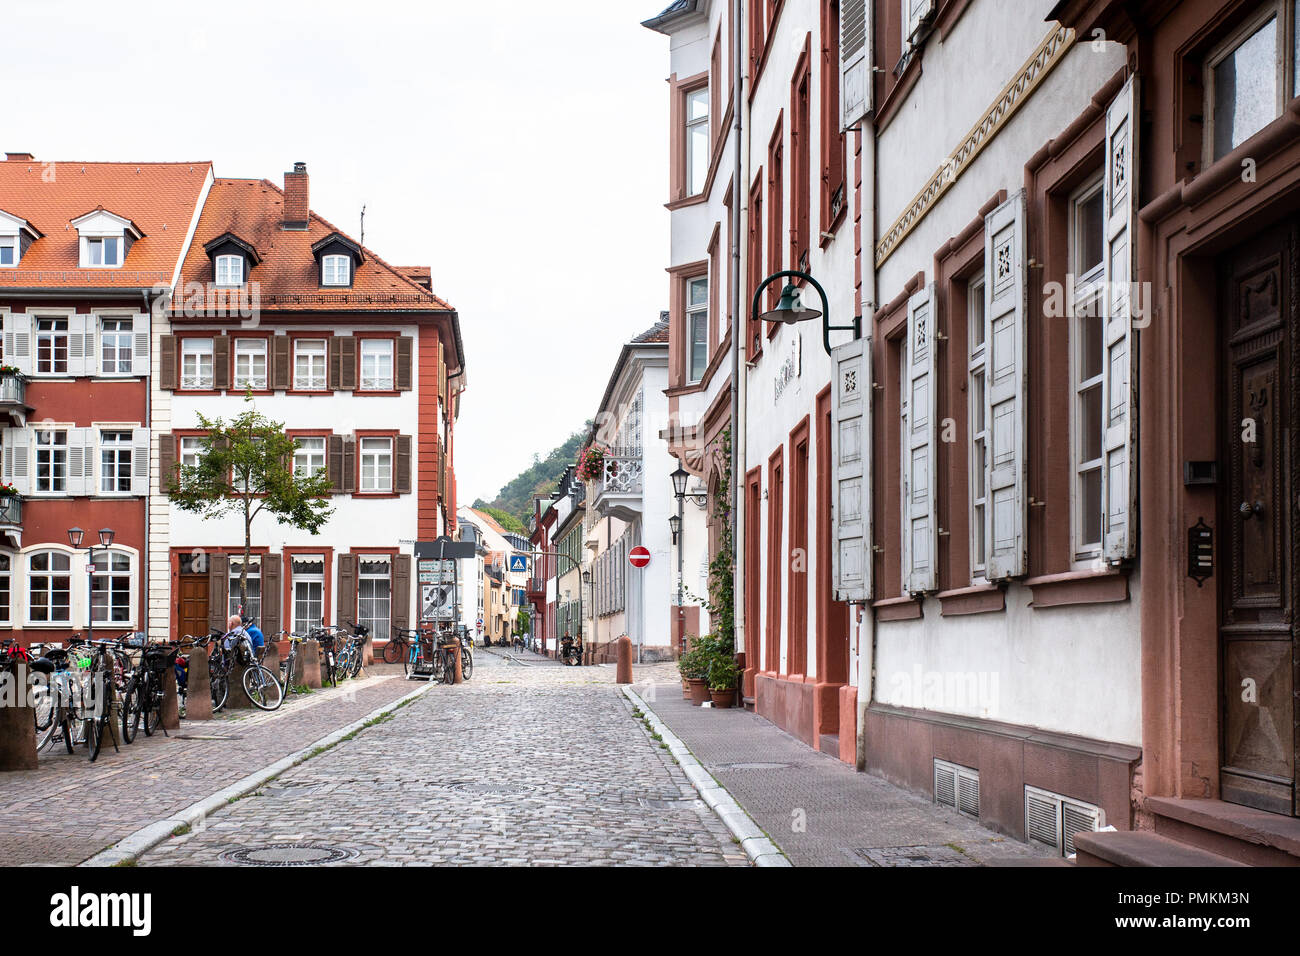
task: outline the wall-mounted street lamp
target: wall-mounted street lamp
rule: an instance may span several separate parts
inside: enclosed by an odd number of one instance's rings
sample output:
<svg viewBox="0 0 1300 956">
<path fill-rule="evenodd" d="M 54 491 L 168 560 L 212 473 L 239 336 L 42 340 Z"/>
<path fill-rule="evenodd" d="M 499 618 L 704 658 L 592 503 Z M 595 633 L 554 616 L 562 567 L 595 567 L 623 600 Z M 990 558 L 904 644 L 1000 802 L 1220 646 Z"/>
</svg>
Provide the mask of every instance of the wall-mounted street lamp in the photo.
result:
<svg viewBox="0 0 1300 956">
<path fill-rule="evenodd" d="M 86 549 L 88 553 L 87 573 L 88 581 L 88 615 L 87 640 L 93 640 L 93 582 L 95 546 L 92 542 Z M 75 526 L 67 531 L 69 542 L 73 549 L 80 550 L 84 539 L 85 532 L 80 528 Z M 111 548 L 115 535 L 114 529 L 104 528 L 98 532 L 99 542 L 102 549 L 107 550 Z"/>
<path fill-rule="evenodd" d="M 835 326 L 829 324 L 829 303 L 824 289 L 810 274 L 796 270 L 783 270 L 770 275 L 759 284 L 753 296 L 751 312 L 752 319 L 789 325 L 822 317 L 824 350 L 831 355 L 830 331 L 852 331 L 855 339 L 861 337 L 861 316 L 855 316 L 851 324 Z M 786 282 L 776 307 L 763 313 L 759 313 L 761 295 L 770 284 L 782 278 L 799 279 L 807 282 L 819 295 L 822 307 L 819 311 L 804 304 L 801 290 L 791 282 Z"/>
<path fill-rule="evenodd" d="M 707 504 L 707 493 L 686 494 L 686 488 L 690 475 L 680 464 L 671 475 L 674 491 L 674 495 L 680 503 L 683 499 L 690 499 L 697 507 L 704 508 Z"/>
<path fill-rule="evenodd" d="M 670 515 L 668 520 L 672 537 L 672 544 L 676 545 L 681 531 L 682 517 L 679 515 Z"/>
</svg>

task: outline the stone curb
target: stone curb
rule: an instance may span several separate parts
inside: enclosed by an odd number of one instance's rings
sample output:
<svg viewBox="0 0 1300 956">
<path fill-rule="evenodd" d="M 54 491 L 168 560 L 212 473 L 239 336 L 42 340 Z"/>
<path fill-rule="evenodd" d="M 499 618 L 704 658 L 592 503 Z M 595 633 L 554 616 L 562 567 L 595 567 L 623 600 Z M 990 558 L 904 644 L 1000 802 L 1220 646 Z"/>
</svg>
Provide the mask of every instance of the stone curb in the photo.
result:
<svg viewBox="0 0 1300 956">
<path fill-rule="evenodd" d="M 730 794 L 704 767 L 677 736 L 673 734 L 641 697 L 632 690 L 630 685 L 622 685 L 620 689 L 628 700 L 645 713 L 654 732 L 660 735 L 701 798 L 720 819 L 738 841 L 753 865 L 759 867 L 791 867 L 792 863 L 772 840 L 768 838 Z"/>
<path fill-rule="evenodd" d="M 192 827 L 226 805 L 233 799 L 244 796 L 308 758 L 314 750 L 332 745 L 376 719 L 429 691 L 435 685 L 427 683 L 417 689 L 378 708 L 347 725 L 338 729 L 274 763 L 251 774 L 164 819 L 145 826 L 78 865 L 82 867 L 108 867 L 133 861 L 168 838 L 176 828 L 183 826 Z"/>
</svg>

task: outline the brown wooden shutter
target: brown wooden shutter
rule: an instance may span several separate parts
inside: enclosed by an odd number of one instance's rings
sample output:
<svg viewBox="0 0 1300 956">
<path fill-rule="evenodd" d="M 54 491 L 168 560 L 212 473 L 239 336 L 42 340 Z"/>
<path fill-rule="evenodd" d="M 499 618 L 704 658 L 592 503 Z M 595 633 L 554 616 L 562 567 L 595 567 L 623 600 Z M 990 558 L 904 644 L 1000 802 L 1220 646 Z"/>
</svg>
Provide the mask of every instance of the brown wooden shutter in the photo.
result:
<svg viewBox="0 0 1300 956">
<path fill-rule="evenodd" d="M 441 340 L 438 345 L 438 394 L 439 398 L 442 402 L 445 414 L 450 405 L 447 394 L 447 371 L 444 354 L 444 347 Z"/>
<path fill-rule="evenodd" d="M 440 439 L 436 436 L 433 437 L 433 457 L 435 481 L 437 485 L 432 491 L 435 500 L 441 492 L 443 485 L 443 462 L 442 445 Z"/>
<path fill-rule="evenodd" d="M 290 353 L 290 338 L 286 335 L 276 335 L 272 337 L 270 382 L 272 390 L 288 390 L 291 386 L 292 361 Z"/>
<path fill-rule="evenodd" d="M 411 555 L 400 554 L 395 557 L 392 574 L 391 613 L 392 627 L 409 628 L 409 619 L 411 580 Z"/>
<path fill-rule="evenodd" d="M 412 487 L 411 474 L 412 463 L 411 458 L 411 436 L 402 435 L 397 437 L 396 442 L 395 485 L 397 493 L 409 493 Z"/>
<path fill-rule="evenodd" d="M 230 367 L 230 357 L 231 341 L 229 336 L 223 335 L 213 336 L 213 386 L 217 391 L 231 388 Z"/>
<path fill-rule="evenodd" d="M 327 385 L 330 390 L 339 390 L 341 373 L 341 338 L 333 335 L 328 341 Z"/>
<path fill-rule="evenodd" d="M 214 630 L 219 630 L 224 633 L 228 613 L 228 591 L 229 555 L 217 553 L 208 555 L 209 583 L 209 627 Z"/>
<path fill-rule="evenodd" d="M 356 622 L 357 612 L 357 584 L 358 556 L 351 554 L 339 554 L 338 559 L 337 582 L 337 611 L 335 623 L 346 626 Z"/>
<path fill-rule="evenodd" d="M 158 435 L 159 481 L 159 489 L 161 493 L 166 494 L 170 483 L 175 477 L 176 456 L 176 438 L 171 432 Z"/>
<path fill-rule="evenodd" d="M 327 473 L 331 483 L 331 490 L 335 493 L 343 493 L 344 489 L 343 481 L 344 465 L 344 436 L 338 435 L 330 435 L 327 444 L 328 449 L 327 460 Z"/>
<path fill-rule="evenodd" d="M 175 335 L 167 334 L 160 337 L 160 359 L 159 388 L 166 390 L 174 390 L 178 387 L 177 374 L 177 341 Z"/>
<path fill-rule="evenodd" d="M 340 369 L 339 388 L 343 390 L 354 390 L 358 388 L 357 348 L 357 339 L 350 336 L 345 337 L 337 337 L 340 343 Z"/>
<path fill-rule="evenodd" d="M 268 642 L 274 640 L 274 636 L 281 628 L 281 584 L 282 557 L 277 554 L 266 554 L 262 559 L 261 606 L 261 628 Z"/>
<path fill-rule="evenodd" d="M 342 461 L 342 493 L 350 493 L 356 492 L 356 441 L 352 436 L 344 437 Z"/>
<path fill-rule="evenodd" d="M 410 336 L 400 335 L 397 340 L 396 351 L 396 386 L 398 390 L 410 390 L 412 386 L 412 340 Z"/>
</svg>

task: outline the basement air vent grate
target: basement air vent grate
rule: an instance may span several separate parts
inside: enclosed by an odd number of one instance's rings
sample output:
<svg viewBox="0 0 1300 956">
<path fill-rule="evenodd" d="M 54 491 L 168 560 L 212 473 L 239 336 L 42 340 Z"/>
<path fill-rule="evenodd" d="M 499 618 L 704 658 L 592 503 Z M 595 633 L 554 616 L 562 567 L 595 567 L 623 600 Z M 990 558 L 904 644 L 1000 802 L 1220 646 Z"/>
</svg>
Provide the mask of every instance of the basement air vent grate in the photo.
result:
<svg viewBox="0 0 1300 956">
<path fill-rule="evenodd" d="M 951 807 L 963 814 L 978 819 L 979 815 L 979 774 L 978 770 L 935 759 L 934 764 L 934 791 L 936 803 Z"/>
<path fill-rule="evenodd" d="M 1048 791 L 1025 786 L 1025 811 L 1027 838 L 1054 848 L 1064 856 L 1074 853 L 1074 837 L 1076 833 L 1096 831 L 1105 825 L 1105 814 L 1101 808 Z"/>
</svg>

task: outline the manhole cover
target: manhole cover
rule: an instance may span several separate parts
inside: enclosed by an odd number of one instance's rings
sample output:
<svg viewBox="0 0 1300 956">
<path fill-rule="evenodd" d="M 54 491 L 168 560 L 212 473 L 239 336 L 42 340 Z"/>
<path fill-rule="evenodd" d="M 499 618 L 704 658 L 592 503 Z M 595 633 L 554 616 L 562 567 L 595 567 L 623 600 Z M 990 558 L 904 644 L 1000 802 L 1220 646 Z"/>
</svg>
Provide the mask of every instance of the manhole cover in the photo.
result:
<svg viewBox="0 0 1300 956">
<path fill-rule="evenodd" d="M 488 795 L 512 795 L 529 792 L 535 788 L 530 785 L 486 784 L 467 782 L 457 782 L 439 785 L 461 792 Z"/>
<path fill-rule="evenodd" d="M 236 740 L 243 739 L 239 736 L 225 735 L 207 735 L 196 734 L 192 735 L 175 735 L 174 739 L 183 740 L 215 741 Z"/>
<path fill-rule="evenodd" d="M 960 851 L 949 845 L 918 845 L 878 848 L 856 848 L 853 852 L 875 866 L 888 867 L 954 867 L 977 866 L 977 862 Z"/>
<path fill-rule="evenodd" d="M 751 762 L 743 763 L 735 763 L 721 764 L 717 765 L 720 769 L 743 770 L 768 770 L 787 769 L 790 765 L 784 763 L 764 762 Z"/>
<path fill-rule="evenodd" d="M 313 843 L 284 843 L 227 851 L 221 854 L 219 859 L 237 864 L 259 866 L 313 866 L 337 862 L 352 858 L 356 852 L 338 847 Z"/>
</svg>

